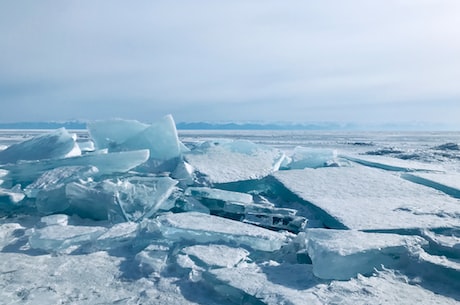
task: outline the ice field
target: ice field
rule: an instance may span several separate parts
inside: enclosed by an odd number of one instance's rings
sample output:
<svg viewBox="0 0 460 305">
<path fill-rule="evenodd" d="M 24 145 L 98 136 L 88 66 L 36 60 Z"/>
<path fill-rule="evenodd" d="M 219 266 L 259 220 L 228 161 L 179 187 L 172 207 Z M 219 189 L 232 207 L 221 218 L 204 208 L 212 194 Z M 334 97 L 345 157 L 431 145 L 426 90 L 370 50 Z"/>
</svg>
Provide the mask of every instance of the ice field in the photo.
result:
<svg viewBox="0 0 460 305">
<path fill-rule="evenodd" d="M 176 130 L 173 118 L 169 115 L 151 124 L 125 120 L 88 122 L 87 130 L 0 130 L 0 304 L 286 304 L 460 304 L 460 132 L 256 131 Z"/>
</svg>

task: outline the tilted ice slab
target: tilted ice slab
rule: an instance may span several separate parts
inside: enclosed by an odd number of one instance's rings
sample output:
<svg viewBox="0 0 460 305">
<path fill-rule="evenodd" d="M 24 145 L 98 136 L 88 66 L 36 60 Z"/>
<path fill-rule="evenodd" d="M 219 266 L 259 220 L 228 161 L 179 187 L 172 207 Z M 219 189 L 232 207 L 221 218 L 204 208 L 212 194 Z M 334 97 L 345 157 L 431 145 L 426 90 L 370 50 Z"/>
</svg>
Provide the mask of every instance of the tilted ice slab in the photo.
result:
<svg viewBox="0 0 460 305">
<path fill-rule="evenodd" d="M 103 154 L 90 154 L 74 157 L 61 159 L 37 161 L 21 162 L 4 166 L 9 172 L 5 180 L 7 179 L 12 180 L 18 183 L 23 183 L 27 184 L 32 182 L 45 172 L 59 167 L 70 166 L 95 166 L 98 170 L 98 175 L 107 175 L 115 173 L 124 173 L 147 161 L 149 157 L 149 150 L 138 150 L 136 151 L 131 151 Z"/>
<path fill-rule="evenodd" d="M 111 148 L 115 147 L 119 145 L 140 132 L 146 129 L 149 125 L 140 122 L 135 120 L 112 119 L 112 120 L 93 121 L 87 123 L 87 128 L 91 137 L 93 140 L 97 149 Z"/>
<path fill-rule="evenodd" d="M 187 240 L 201 243 L 216 242 L 221 241 L 245 245 L 257 250 L 268 251 L 274 251 L 279 249 L 288 242 L 290 234 L 275 232 L 255 226 L 211 215 L 194 212 L 185 212 L 187 213 L 170 214 L 162 215 L 157 218 L 159 230 L 165 238 L 176 241 Z"/>
<path fill-rule="evenodd" d="M 22 160 L 38 160 L 60 158 L 79 155 L 82 154 L 76 142 L 76 136 L 67 132 L 66 128 L 61 128 L 52 132 L 34 137 L 30 139 L 10 146 L 4 150 L 0 150 L 0 164 L 13 163 Z"/>
<path fill-rule="evenodd" d="M 151 217 L 159 208 L 164 201 L 167 200 L 175 188 L 177 181 L 167 177 L 132 177 L 130 178 L 116 180 L 118 181 L 105 180 L 103 184 L 103 189 L 114 194 L 121 208 L 125 218 L 129 221 L 140 221 L 141 219 Z"/>
<path fill-rule="evenodd" d="M 95 175 L 98 173 L 98 169 L 93 166 L 63 166 L 45 172 L 35 181 L 24 189 L 24 193 L 30 198 L 36 198 L 39 192 L 44 192 L 60 188 L 63 188 L 66 184 L 74 181 L 83 180 Z"/>
<path fill-rule="evenodd" d="M 338 155 L 341 157 L 346 159 L 366 166 L 378 168 L 386 170 L 395 171 L 411 172 L 416 171 L 428 171 L 443 172 L 444 170 L 441 166 L 433 164 L 424 163 L 410 160 L 403 160 L 401 159 L 382 156 L 360 155 Z"/>
<path fill-rule="evenodd" d="M 413 173 L 409 174 L 404 174 L 402 177 L 410 181 L 417 183 L 437 189 L 456 198 L 460 198 L 460 174 L 456 173 Z"/>
<path fill-rule="evenodd" d="M 185 159 L 194 167 L 196 171 L 205 176 L 205 179 L 212 183 L 222 183 L 262 178 L 279 169 L 280 165 L 284 158 L 284 154 L 279 150 L 262 145 L 260 145 L 244 140 L 237 140 L 235 141 L 217 141 L 205 142 L 199 147 L 184 155 Z"/>
<path fill-rule="evenodd" d="M 173 171 L 177 165 L 183 150 L 183 146 L 179 139 L 172 115 L 167 115 L 150 125 L 146 125 L 136 121 L 113 120 L 105 121 L 100 121 L 88 124 L 89 131 L 98 148 L 108 148 L 110 152 L 123 151 L 128 151 L 144 149 L 149 149 L 150 153 L 150 161 L 138 170 L 153 172 L 151 171 Z M 114 130 L 120 133 L 116 134 Z M 123 131 L 120 127 L 124 127 Z"/>
<path fill-rule="evenodd" d="M 406 236 L 394 234 L 371 233 L 367 233 L 351 230 L 309 229 L 306 232 L 306 247 L 313 264 L 313 272 L 318 278 L 327 279 L 347 280 L 359 274 L 369 275 L 382 266 L 386 268 L 395 268 L 400 264 L 412 253 L 427 243 L 423 238 L 416 236 Z"/>
<path fill-rule="evenodd" d="M 289 190 L 313 206 L 325 225 L 332 228 L 347 228 L 359 230 L 388 230 L 422 228 L 453 227 L 460 226 L 460 201 L 429 188 L 410 182 L 385 171 L 359 166 L 355 167 L 328 168 L 282 171 L 272 174 L 275 178 Z"/>
</svg>

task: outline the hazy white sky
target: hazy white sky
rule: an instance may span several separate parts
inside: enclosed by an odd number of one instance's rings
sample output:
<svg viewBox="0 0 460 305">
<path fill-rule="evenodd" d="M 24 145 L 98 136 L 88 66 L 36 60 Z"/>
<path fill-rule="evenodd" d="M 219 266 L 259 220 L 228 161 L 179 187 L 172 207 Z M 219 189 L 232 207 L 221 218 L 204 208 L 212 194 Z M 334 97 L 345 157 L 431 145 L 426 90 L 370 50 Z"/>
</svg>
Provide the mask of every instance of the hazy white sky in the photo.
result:
<svg viewBox="0 0 460 305">
<path fill-rule="evenodd" d="M 367 122 L 423 122 L 460 124 L 460 0 L 359 0 L 343 1 L 320 0 L 279 1 L 265 0 L 138 1 L 30 0 L 0 0 L 0 122 L 79 119 L 127 118 L 150 122 L 170 112 L 177 121 L 284 121 L 307 122 L 314 121 Z"/>
</svg>

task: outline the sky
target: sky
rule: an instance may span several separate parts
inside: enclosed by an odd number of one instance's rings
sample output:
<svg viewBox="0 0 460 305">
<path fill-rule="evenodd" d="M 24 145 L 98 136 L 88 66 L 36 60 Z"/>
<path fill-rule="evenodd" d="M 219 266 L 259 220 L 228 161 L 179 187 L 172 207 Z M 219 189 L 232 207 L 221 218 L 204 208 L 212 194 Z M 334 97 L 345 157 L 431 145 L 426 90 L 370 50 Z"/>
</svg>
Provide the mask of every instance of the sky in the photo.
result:
<svg viewBox="0 0 460 305">
<path fill-rule="evenodd" d="M 56 1 L 42 0 L 0 0 L 0 122 L 64 120 L 76 119 L 87 120 L 122 118 L 151 122 L 166 114 L 172 114 L 177 122 L 351 122 L 364 124 L 381 123 L 412 123 L 445 124 L 460 127 L 460 1 L 454 0 L 320 0 L 279 1 L 267 0 L 207 0 L 185 1 L 173 0 L 101 1 L 79 0 Z"/>
</svg>

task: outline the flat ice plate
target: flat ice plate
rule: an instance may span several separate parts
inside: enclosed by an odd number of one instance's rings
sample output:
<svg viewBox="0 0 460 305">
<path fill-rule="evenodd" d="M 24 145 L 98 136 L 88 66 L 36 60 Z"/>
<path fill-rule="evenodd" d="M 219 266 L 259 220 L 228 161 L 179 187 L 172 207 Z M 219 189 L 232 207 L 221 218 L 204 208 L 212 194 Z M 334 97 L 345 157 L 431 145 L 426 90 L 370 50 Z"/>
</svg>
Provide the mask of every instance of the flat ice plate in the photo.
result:
<svg viewBox="0 0 460 305">
<path fill-rule="evenodd" d="M 326 216 L 322 218 L 326 225 L 340 228 L 340 224 L 350 229 L 365 230 L 384 230 L 445 227 L 460 226 L 460 201 L 433 189 L 407 181 L 394 174 L 381 170 L 359 166 L 354 167 L 328 168 L 282 171 L 272 174 L 276 179 L 288 189 L 304 200 L 319 208 L 341 224 L 332 222 L 328 225 Z"/>
</svg>

